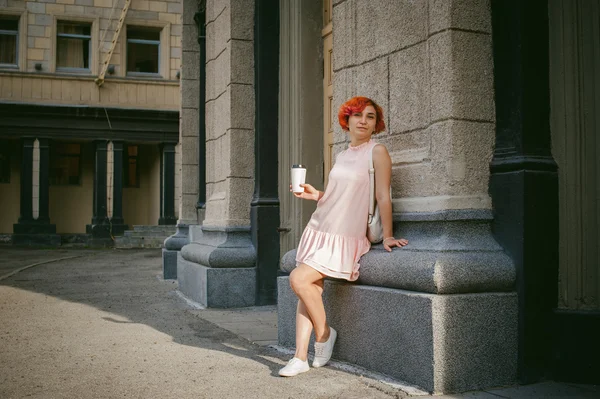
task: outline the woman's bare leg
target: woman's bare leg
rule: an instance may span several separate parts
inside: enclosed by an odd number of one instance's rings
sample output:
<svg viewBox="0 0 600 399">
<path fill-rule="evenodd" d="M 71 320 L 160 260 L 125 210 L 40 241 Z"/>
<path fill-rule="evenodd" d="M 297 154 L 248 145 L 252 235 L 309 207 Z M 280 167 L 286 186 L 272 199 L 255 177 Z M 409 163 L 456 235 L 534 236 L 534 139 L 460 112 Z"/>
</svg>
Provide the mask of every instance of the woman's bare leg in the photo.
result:
<svg viewBox="0 0 600 399">
<path fill-rule="evenodd" d="M 310 336 L 313 329 L 313 324 L 305 305 L 301 299 L 299 299 L 297 308 L 296 321 L 296 349 L 295 356 L 303 361 L 307 359 Z M 322 297 L 323 289 L 323 279 L 316 283 L 316 284 L 319 289 L 320 294 Z"/>
<path fill-rule="evenodd" d="M 290 285 L 298 297 L 303 303 L 309 319 L 312 323 L 315 334 L 315 338 L 317 342 L 325 342 L 329 337 L 330 330 L 326 320 L 326 316 L 322 298 L 323 284 L 324 275 L 307 265 L 301 264 L 293 270 L 290 276 Z"/>
</svg>

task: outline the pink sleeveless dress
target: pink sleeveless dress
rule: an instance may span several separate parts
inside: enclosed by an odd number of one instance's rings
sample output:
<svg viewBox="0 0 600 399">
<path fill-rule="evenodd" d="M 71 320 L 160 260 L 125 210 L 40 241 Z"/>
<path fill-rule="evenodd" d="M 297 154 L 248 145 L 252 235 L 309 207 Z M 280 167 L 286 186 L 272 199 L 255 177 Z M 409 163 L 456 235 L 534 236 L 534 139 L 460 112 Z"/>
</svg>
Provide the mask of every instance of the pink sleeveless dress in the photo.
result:
<svg viewBox="0 0 600 399">
<path fill-rule="evenodd" d="M 303 233 L 297 250 L 296 261 L 297 266 L 303 263 L 328 276 L 353 281 L 357 280 L 359 273 L 359 258 L 370 250 L 370 243 L 366 236 L 366 227 L 368 219 L 369 193 L 369 157 L 373 147 L 378 144 L 371 140 L 356 147 L 350 146 L 338 155 L 329 176 L 329 181 L 323 196 L 318 202 L 317 207 Z"/>
</svg>

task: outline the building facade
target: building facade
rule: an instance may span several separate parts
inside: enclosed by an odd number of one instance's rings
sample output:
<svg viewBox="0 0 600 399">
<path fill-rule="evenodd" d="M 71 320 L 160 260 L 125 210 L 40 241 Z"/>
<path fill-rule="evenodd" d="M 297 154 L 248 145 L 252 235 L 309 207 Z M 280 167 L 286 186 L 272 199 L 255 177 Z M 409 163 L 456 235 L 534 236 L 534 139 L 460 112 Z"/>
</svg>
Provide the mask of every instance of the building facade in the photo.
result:
<svg viewBox="0 0 600 399">
<path fill-rule="evenodd" d="M 68 0 L 44 1 L 0 0 L 0 170 L 3 178 L 0 184 L 0 235 L 16 243 L 104 242 L 108 244 L 129 226 L 142 225 L 172 224 L 176 223 L 179 198 L 174 195 L 181 178 L 174 159 L 178 158 L 182 21 L 182 6 L 179 1 L 109 0 Z"/>
<path fill-rule="evenodd" d="M 290 165 L 300 162 L 307 165 L 309 181 L 322 190 L 336 155 L 347 147 L 348 139 L 335 122 L 336 109 L 354 94 L 370 96 L 384 108 L 388 130 L 376 139 L 387 146 L 393 161 L 394 234 L 410 239 L 410 246 L 387 254 L 376 246 L 361 260 L 361 276 L 356 285 L 327 280 L 325 296 L 331 323 L 341 331 L 334 357 L 387 374 L 433 392 L 455 392 L 550 378 L 578 382 L 597 382 L 600 274 L 598 254 L 599 186 L 598 89 L 598 1 L 419 0 L 182 0 L 181 49 L 168 53 L 181 58 L 181 96 L 167 94 L 167 88 L 177 89 L 173 64 L 154 61 L 171 72 L 164 81 L 137 75 L 151 68 L 144 63 L 129 76 L 128 60 L 97 86 L 102 54 L 74 66 L 68 43 L 102 32 L 101 16 L 87 23 L 90 31 L 59 25 L 68 6 L 56 3 L 60 12 L 45 28 L 26 30 L 27 35 L 43 34 L 49 41 L 6 38 L 24 34 L 13 22 L 41 25 L 45 19 L 29 16 L 49 3 L 7 1 L 3 10 L 2 40 L 17 49 L 27 43 L 27 62 L 22 51 L 2 52 L 2 116 L 3 162 L 2 211 L 19 208 L 21 216 L 7 223 L 18 233 L 54 232 L 67 200 L 53 200 L 54 181 L 77 181 L 70 172 L 51 172 L 52 143 L 62 142 L 58 165 L 70 165 L 76 142 L 88 143 L 89 203 L 82 218 L 90 226 L 105 226 L 109 209 L 116 222 L 131 223 L 125 209 L 127 187 L 122 189 L 120 210 L 115 187 L 126 157 L 115 156 L 130 142 L 149 146 L 182 171 L 173 198 L 178 198 L 177 233 L 164 242 L 164 277 L 177 278 L 182 294 L 208 307 L 229 307 L 278 302 L 280 345 L 293 346 L 296 302 L 285 275 L 294 267 L 294 249 L 315 205 L 295 200 L 288 191 Z M 159 40 L 147 38 L 152 29 L 132 30 L 133 44 L 163 43 L 165 29 L 177 37 L 176 23 L 163 20 L 172 3 L 132 2 L 132 21 L 157 19 L 162 27 Z M 165 126 L 178 106 L 160 103 L 161 112 L 147 110 L 159 100 L 181 102 L 180 138 Z M 147 203 L 171 204 L 162 184 L 142 195 Z M 60 65 L 82 70 L 89 64 L 89 76 L 60 74 Z M 164 149 L 180 140 L 181 156 L 176 160 Z M 52 56 L 59 40 L 67 40 L 65 57 Z M 86 20 L 100 4 L 75 3 L 84 10 Z M 136 107 L 117 106 L 135 98 Z M 71 107 L 49 106 L 51 99 Z"/>
</svg>

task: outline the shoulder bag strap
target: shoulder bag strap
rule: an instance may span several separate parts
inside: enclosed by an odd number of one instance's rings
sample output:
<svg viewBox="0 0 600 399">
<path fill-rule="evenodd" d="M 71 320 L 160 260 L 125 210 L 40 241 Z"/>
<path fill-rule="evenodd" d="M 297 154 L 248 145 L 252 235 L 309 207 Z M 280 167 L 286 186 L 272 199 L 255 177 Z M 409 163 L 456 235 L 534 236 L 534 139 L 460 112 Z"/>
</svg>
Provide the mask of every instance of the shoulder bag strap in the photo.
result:
<svg viewBox="0 0 600 399">
<path fill-rule="evenodd" d="M 368 222 L 371 223 L 375 210 L 375 171 L 373 161 L 373 150 L 377 144 L 372 147 L 369 153 L 369 179 L 370 183 L 369 196 L 369 218 Z"/>
</svg>

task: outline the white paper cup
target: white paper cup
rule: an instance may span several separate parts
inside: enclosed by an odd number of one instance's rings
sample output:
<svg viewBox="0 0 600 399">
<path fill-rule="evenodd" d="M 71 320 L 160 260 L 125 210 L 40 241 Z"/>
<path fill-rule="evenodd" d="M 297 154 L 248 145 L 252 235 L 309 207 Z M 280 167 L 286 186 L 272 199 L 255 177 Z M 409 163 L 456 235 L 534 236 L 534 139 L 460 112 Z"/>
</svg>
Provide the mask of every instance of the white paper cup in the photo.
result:
<svg viewBox="0 0 600 399">
<path fill-rule="evenodd" d="M 306 173 L 306 168 L 302 165 L 293 165 L 291 171 L 292 192 L 299 193 L 304 192 L 304 188 L 299 185 L 305 183 Z"/>
</svg>

